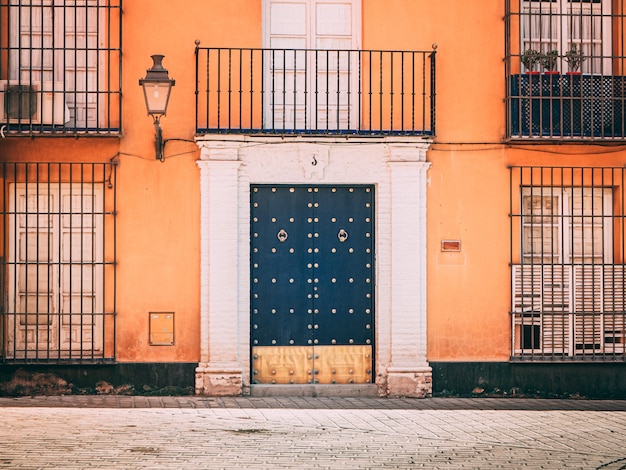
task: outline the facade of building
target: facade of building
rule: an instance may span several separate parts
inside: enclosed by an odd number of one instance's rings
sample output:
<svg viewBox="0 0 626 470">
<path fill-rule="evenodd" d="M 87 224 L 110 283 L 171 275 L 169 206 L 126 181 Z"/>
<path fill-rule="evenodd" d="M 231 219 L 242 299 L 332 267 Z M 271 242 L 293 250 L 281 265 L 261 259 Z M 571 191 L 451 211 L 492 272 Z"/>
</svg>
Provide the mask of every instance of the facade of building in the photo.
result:
<svg viewBox="0 0 626 470">
<path fill-rule="evenodd" d="M 299 393 L 425 397 L 435 393 L 531 393 L 626 397 L 625 143 L 624 0 L 489 0 L 480 4 L 395 0 L 245 0 L 156 5 L 145 0 L 5 0 L 0 6 L 0 151 L 1 263 L 0 358 L 3 380 L 10 381 L 18 371 L 49 372 L 85 389 L 105 383 L 146 391 L 174 387 L 207 395 Z M 160 62 L 174 81 L 165 116 L 148 117 L 141 82 Z M 163 89 L 148 85 L 145 94 L 163 100 Z"/>
</svg>

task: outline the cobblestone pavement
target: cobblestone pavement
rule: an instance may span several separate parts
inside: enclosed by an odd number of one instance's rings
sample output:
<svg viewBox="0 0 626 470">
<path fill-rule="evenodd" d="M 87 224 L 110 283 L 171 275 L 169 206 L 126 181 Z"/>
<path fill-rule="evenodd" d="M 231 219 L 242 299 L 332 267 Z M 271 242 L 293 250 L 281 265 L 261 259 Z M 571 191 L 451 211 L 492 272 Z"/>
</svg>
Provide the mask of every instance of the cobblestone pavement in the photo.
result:
<svg viewBox="0 0 626 470">
<path fill-rule="evenodd" d="M 0 398 L 0 468 L 65 469 L 88 468 L 253 469 L 300 468 L 305 469 L 412 468 L 533 468 L 626 469 L 626 401 L 541 400 L 533 399 L 469 399 L 439 398 L 418 400 L 326 398 L 244 398 L 68 396 L 60 397 Z"/>
</svg>

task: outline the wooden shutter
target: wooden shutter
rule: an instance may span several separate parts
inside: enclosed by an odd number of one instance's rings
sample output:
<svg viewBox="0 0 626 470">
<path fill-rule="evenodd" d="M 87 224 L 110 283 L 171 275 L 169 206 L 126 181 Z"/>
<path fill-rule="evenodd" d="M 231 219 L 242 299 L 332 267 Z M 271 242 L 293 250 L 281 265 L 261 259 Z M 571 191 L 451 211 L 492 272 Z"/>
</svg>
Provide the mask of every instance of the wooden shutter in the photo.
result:
<svg viewBox="0 0 626 470">
<path fill-rule="evenodd" d="M 543 295 L 542 335 L 544 353 L 554 353 L 565 354 L 569 351 L 570 341 L 570 323 L 571 301 L 572 294 L 571 289 L 571 266 L 558 265 L 543 265 L 543 274 L 542 285 Z"/>
<path fill-rule="evenodd" d="M 605 353 L 612 353 L 621 354 L 626 353 L 626 266 L 622 265 L 608 265 L 604 267 L 603 297 L 604 307 L 604 322 L 603 326 L 604 338 L 604 349 Z"/>
<path fill-rule="evenodd" d="M 602 265 L 574 265 L 574 272 L 574 354 L 588 354 L 601 351 L 603 342 L 602 321 L 603 275 Z"/>
</svg>

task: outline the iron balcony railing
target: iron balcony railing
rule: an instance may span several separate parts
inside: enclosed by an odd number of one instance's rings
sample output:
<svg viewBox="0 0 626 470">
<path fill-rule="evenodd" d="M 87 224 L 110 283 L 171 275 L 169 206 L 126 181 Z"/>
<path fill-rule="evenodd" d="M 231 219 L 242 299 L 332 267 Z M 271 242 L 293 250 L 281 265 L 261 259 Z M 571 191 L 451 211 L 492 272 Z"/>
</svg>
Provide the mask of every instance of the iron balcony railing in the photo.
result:
<svg viewBox="0 0 626 470">
<path fill-rule="evenodd" d="M 625 76 L 605 76 L 601 75 L 517 74 L 510 77 L 508 102 L 510 130 L 510 136 L 526 138 L 577 139 L 591 140 L 604 139 L 626 139 L 626 98 L 624 94 Z"/>
<path fill-rule="evenodd" d="M 549 2 L 534 0 L 505 0 L 505 50 L 507 133 L 508 139 L 579 140 L 623 140 L 626 136 L 626 113 L 624 35 L 626 0 L 553 0 Z"/>
<path fill-rule="evenodd" d="M 209 133 L 391 135 L 431 136 L 435 134 L 436 62 L 436 45 L 429 51 L 337 50 L 234 48 L 206 48 L 197 46 L 196 52 L 196 129 L 199 134 Z"/>
<path fill-rule="evenodd" d="M 3 0 L 0 4 L 0 126 L 4 135 L 118 135 L 121 128 L 121 88 L 122 0 L 57 0 L 53 1 Z"/>
</svg>

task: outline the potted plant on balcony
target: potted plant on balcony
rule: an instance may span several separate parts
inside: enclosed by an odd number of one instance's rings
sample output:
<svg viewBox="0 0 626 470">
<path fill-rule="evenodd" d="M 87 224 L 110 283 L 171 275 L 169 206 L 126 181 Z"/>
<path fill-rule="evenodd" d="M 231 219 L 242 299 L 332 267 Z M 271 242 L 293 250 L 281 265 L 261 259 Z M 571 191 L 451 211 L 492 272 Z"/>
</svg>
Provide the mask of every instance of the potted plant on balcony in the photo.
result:
<svg viewBox="0 0 626 470">
<path fill-rule="evenodd" d="M 540 61 L 542 67 L 546 69 L 546 74 L 558 74 L 558 71 L 555 70 L 557 65 L 559 54 L 558 50 L 551 50 L 541 54 Z"/>
<path fill-rule="evenodd" d="M 569 72 L 568 70 L 567 74 L 572 75 L 580 75 L 579 69 L 582 64 L 586 59 L 586 58 L 583 54 L 582 50 L 578 49 L 574 43 L 570 50 L 566 52 L 565 57 L 564 55 L 565 60 L 568 64 Z"/>
<path fill-rule="evenodd" d="M 541 53 L 533 49 L 526 49 L 519 58 L 526 69 L 526 73 L 532 74 L 533 73 L 539 73 L 535 70 L 535 66 L 541 62 Z"/>
<path fill-rule="evenodd" d="M 541 78 L 540 73 L 536 68 L 541 62 L 542 54 L 538 51 L 528 47 L 520 56 L 520 60 L 524 67 L 526 73 L 516 76 L 514 86 L 519 94 L 519 101 L 513 104 L 519 105 L 519 112 L 522 119 L 522 133 L 527 134 L 535 134 L 539 132 L 539 128 L 537 124 L 539 120 L 535 118 L 539 109 L 541 101 Z"/>
</svg>

